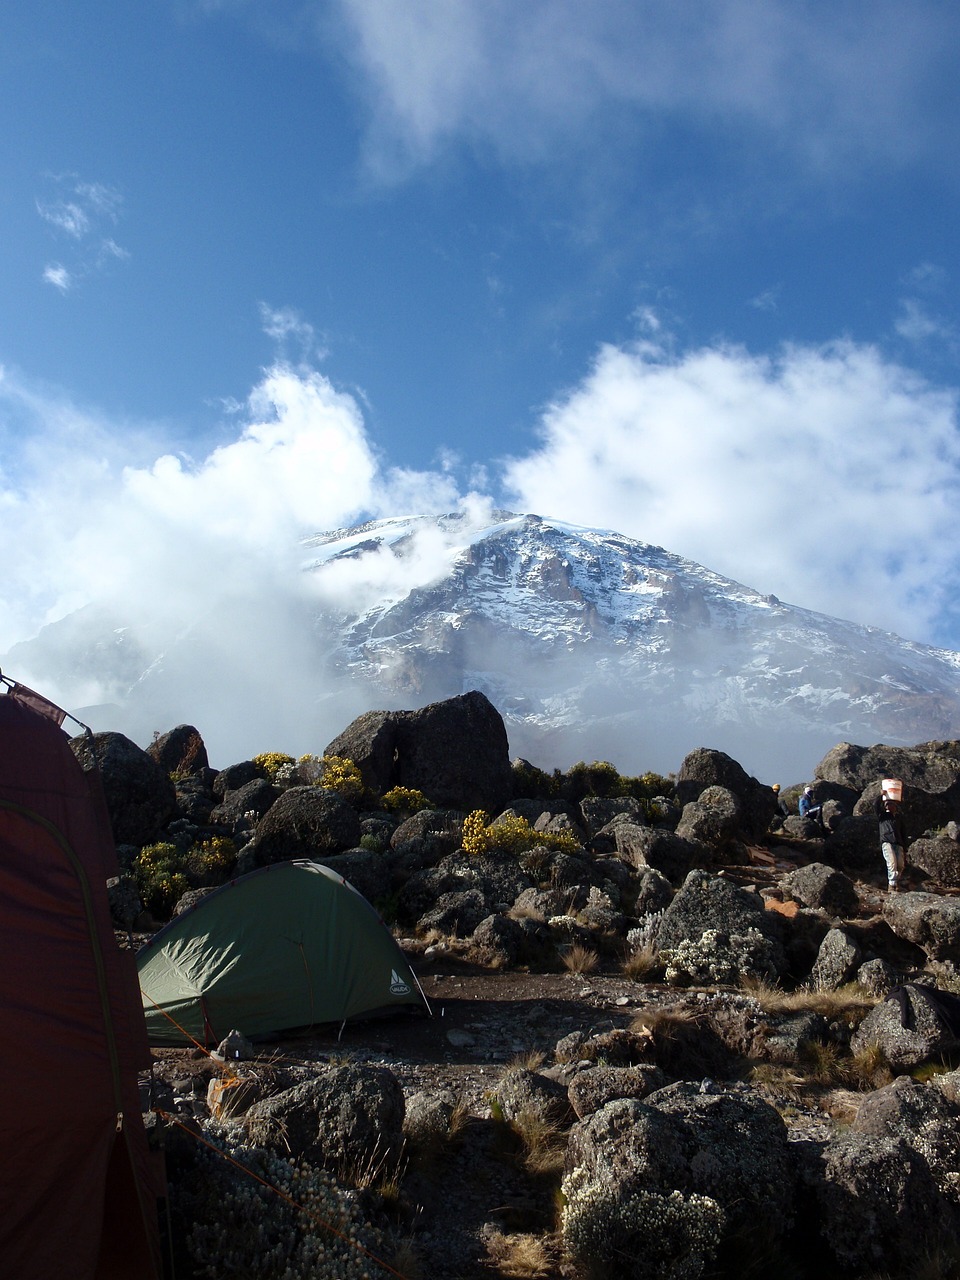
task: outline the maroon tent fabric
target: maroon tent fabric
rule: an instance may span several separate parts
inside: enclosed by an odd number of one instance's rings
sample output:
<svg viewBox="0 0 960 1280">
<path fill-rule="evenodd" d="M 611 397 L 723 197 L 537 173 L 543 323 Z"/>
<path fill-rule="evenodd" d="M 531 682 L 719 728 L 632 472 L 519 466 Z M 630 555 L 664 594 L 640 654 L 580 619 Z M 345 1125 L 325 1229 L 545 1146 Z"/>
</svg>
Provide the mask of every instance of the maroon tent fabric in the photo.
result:
<svg viewBox="0 0 960 1280">
<path fill-rule="evenodd" d="M 0 1275 L 23 1280 L 49 1280 L 56 1276 L 88 1280 L 154 1280 L 161 1273 L 156 1201 L 164 1190 L 159 1158 L 149 1153 L 140 1110 L 137 1072 L 150 1064 L 134 955 L 116 946 L 105 883 L 118 869 L 98 774 L 84 774 L 57 719 L 37 695 L 19 697 L 15 687 L 0 696 L 0 1200 Z"/>
</svg>

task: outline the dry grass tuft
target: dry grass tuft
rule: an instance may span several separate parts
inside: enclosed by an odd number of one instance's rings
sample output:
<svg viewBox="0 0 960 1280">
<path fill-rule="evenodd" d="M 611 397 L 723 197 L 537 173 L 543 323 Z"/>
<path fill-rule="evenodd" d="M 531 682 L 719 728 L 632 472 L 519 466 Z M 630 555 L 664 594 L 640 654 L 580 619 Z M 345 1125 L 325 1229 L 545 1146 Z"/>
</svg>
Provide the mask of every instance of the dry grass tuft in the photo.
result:
<svg viewBox="0 0 960 1280">
<path fill-rule="evenodd" d="M 834 990 L 803 987 L 791 992 L 786 992 L 777 985 L 762 979 L 745 977 L 741 984 L 742 989 L 754 998 L 765 1013 L 776 1015 L 794 1012 L 812 1011 L 820 1014 L 829 1020 L 842 1018 L 846 1021 L 859 1021 L 878 1002 L 878 998 L 857 983 L 852 982 Z"/>
<path fill-rule="evenodd" d="M 487 1239 L 487 1251 L 495 1273 L 510 1280 L 548 1280 L 558 1274 L 559 1254 L 558 1241 L 554 1236 L 521 1234 L 505 1235 L 497 1231 Z"/>
<path fill-rule="evenodd" d="M 651 945 L 631 951 L 626 957 L 623 964 L 623 972 L 625 976 L 635 981 L 641 981 L 657 970 L 660 964 L 657 949 Z"/>
<path fill-rule="evenodd" d="M 568 971 L 578 974 L 588 974 L 596 971 L 599 965 L 599 958 L 598 953 L 576 942 L 561 952 L 562 962 Z"/>
<path fill-rule="evenodd" d="M 561 1125 L 534 1113 L 523 1111 L 513 1118 L 511 1127 L 520 1139 L 523 1147 L 523 1166 L 529 1174 L 535 1177 L 556 1177 L 563 1171 L 567 1141 L 567 1132 Z"/>
<path fill-rule="evenodd" d="M 537 1072 L 546 1060 L 546 1055 L 543 1051 L 536 1049 L 528 1049 L 512 1058 L 506 1067 L 506 1071 L 520 1069 L 532 1072 Z"/>
<path fill-rule="evenodd" d="M 858 1052 L 850 1056 L 847 1066 L 847 1076 L 850 1083 L 855 1087 L 868 1091 L 882 1087 L 892 1082 L 894 1077 L 889 1060 L 880 1045 L 875 1042 L 871 1042 Z"/>
</svg>

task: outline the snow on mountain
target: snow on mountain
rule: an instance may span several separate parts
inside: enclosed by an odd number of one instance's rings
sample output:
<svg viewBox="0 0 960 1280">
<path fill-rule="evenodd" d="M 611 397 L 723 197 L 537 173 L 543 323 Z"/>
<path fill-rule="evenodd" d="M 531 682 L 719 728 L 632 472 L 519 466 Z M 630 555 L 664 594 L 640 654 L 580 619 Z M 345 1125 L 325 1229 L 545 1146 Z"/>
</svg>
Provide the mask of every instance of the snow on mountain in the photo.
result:
<svg viewBox="0 0 960 1280">
<path fill-rule="evenodd" d="M 352 561 L 362 582 L 364 559 L 418 563 L 421 539 L 435 539 L 434 554 L 444 565 L 432 579 L 342 611 L 337 663 L 342 671 L 409 701 L 430 700 L 479 687 L 507 717 L 512 741 L 541 757 L 552 748 L 568 756 L 674 760 L 696 745 L 719 745 L 758 767 L 770 758 L 801 773 L 838 740 L 908 742 L 960 735 L 960 655 L 901 640 L 895 636 L 782 603 L 671 553 L 620 535 L 535 517 L 500 513 L 479 528 L 463 516 L 392 519 L 311 539 L 309 570 L 319 582 L 345 560 Z"/>
<path fill-rule="evenodd" d="M 74 708 L 97 695 L 110 709 L 86 708 L 93 727 L 121 729 L 139 741 L 185 720 L 197 725 L 223 764 L 260 750 L 318 751 L 357 714 L 373 707 L 414 707 L 475 688 L 483 690 L 506 719 L 512 751 L 548 769 L 581 759 L 610 759 L 624 772 L 673 770 L 695 746 L 719 746 L 759 777 L 801 780 L 837 741 L 904 743 L 960 736 L 960 656 L 780 602 L 665 550 L 617 534 L 528 515 L 496 513 L 385 519 L 304 539 L 303 580 L 272 601 L 218 600 L 212 583 L 208 604 L 192 618 L 167 617 L 160 605 L 151 619 L 122 619 L 92 607 L 43 630 L 1 661 L 11 676 L 58 691 Z"/>
</svg>

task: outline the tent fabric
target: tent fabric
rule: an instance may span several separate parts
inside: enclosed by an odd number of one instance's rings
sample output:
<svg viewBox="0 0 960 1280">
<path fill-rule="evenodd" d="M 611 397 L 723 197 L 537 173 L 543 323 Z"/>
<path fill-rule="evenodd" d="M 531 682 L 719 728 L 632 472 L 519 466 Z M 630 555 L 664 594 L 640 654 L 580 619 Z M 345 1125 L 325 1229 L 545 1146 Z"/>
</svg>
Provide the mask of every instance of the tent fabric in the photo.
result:
<svg viewBox="0 0 960 1280">
<path fill-rule="evenodd" d="M 157 1200 L 163 1193 L 162 1168 L 149 1151 L 140 1111 L 138 1071 L 151 1063 L 132 955 L 117 946 L 109 910 L 106 879 L 118 871 L 99 775 L 83 772 L 56 717 L 45 713 L 41 696 L 17 697 L 17 686 L 0 696 L 0 1004 L 4 1020 L 4 1050 L 0 1070 L 0 1273 L 24 1280 L 46 1280 L 57 1274 L 88 1280 L 151 1280 L 160 1274 Z"/>
<path fill-rule="evenodd" d="M 272 864 L 236 879 L 204 896 L 193 908 L 173 920 L 139 951 L 137 958 L 148 1038 L 152 1045 L 217 1044 L 235 1029 L 248 1037 L 335 1022 L 406 1005 L 430 1007 L 402 951 L 371 904 L 348 882 L 325 865 L 303 859 Z"/>
</svg>

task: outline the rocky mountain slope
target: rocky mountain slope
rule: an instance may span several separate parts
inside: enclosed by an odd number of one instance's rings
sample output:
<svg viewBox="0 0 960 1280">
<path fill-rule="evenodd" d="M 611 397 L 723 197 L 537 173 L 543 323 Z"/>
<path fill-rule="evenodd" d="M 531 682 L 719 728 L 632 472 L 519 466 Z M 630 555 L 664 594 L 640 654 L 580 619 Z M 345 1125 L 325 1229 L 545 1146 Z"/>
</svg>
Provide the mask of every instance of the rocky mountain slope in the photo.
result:
<svg viewBox="0 0 960 1280">
<path fill-rule="evenodd" d="M 191 715 L 221 754 L 239 757 L 275 735 L 277 747 L 296 752 L 315 750 L 353 716 L 367 709 L 417 706 L 479 688 L 503 711 L 513 751 L 548 769 L 581 759 L 616 759 L 624 769 L 672 771 L 690 748 L 707 742 L 729 753 L 758 775 L 796 780 L 836 741 L 910 743 L 960 736 L 960 655 L 782 603 L 665 550 L 620 535 L 526 515 L 499 513 L 483 521 L 464 515 L 393 518 L 305 539 L 301 603 L 288 613 L 257 618 L 253 600 L 238 614 L 211 593 L 207 617 L 182 619 L 159 590 L 155 617 L 132 619 L 89 608 L 50 627 L 0 660 L 10 674 L 56 695 L 95 727 L 119 728 L 142 742 L 158 727 Z"/>
<path fill-rule="evenodd" d="M 395 698 L 434 700 L 479 687 L 503 711 L 513 747 L 536 758 L 592 755 L 668 769 L 693 745 L 710 740 L 753 767 L 792 769 L 797 775 L 836 740 L 903 742 L 956 736 L 960 723 L 960 655 L 908 642 L 879 629 L 856 625 L 780 602 L 662 549 L 607 531 L 587 529 L 537 517 L 503 513 L 499 521 L 474 529 L 463 517 L 388 520 L 316 537 L 311 571 L 321 583 L 349 561 L 358 566 L 417 558 L 424 539 L 442 539 L 447 566 L 430 581 L 342 612 L 337 659 L 340 669 Z"/>
</svg>

